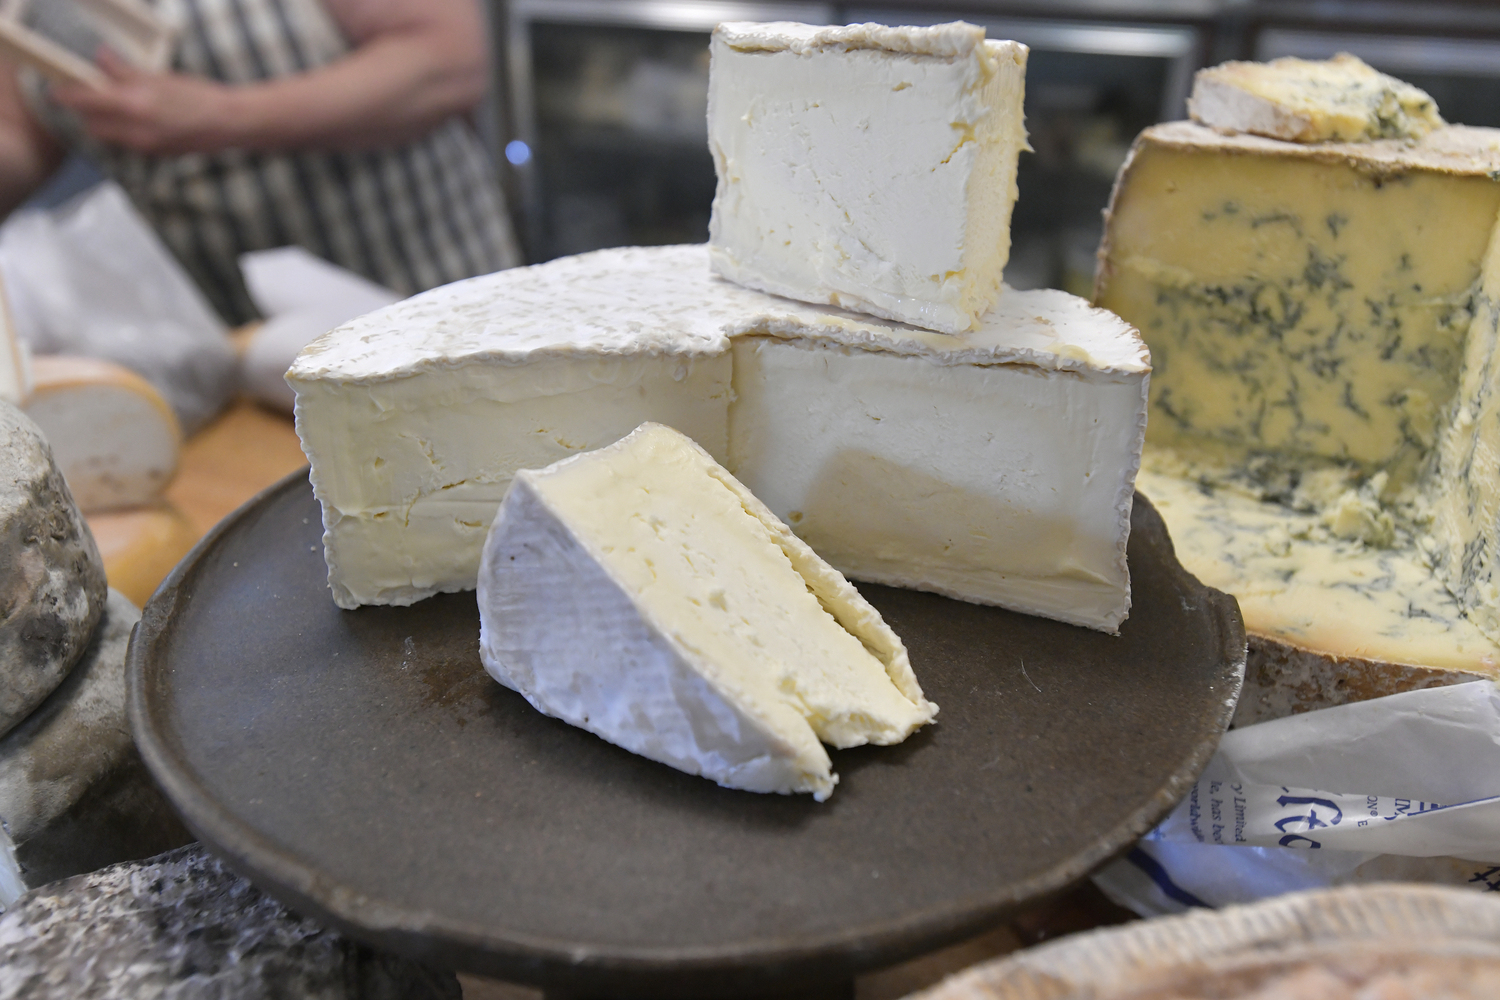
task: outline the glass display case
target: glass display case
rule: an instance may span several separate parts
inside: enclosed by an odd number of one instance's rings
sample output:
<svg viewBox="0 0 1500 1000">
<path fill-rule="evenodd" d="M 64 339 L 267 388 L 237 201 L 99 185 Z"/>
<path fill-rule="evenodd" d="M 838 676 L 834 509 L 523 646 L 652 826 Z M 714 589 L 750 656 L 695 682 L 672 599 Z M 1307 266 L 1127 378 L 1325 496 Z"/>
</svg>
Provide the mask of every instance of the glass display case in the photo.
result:
<svg viewBox="0 0 1500 1000">
<path fill-rule="evenodd" d="M 1479 126 L 1500 126 L 1500 38 L 1461 38 L 1365 32 L 1341 32 L 1269 25 L 1258 31 L 1254 45 L 1254 58 L 1263 60 L 1289 56 L 1320 60 L 1341 52 L 1350 52 L 1376 68 L 1414 84 L 1432 95 L 1446 121 Z"/>
<path fill-rule="evenodd" d="M 515 138 L 504 147 L 505 158 L 518 169 L 523 231 L 529 259 L 537 261 L 602 247 L 705 241 L 715 182 L 713 164 L 707 148 L 708 35 L 723 20 L 788 20 L 829 24 L 832 5 L 814 3 L 666 2 L 625 3 L 602 0 L 514 0 L 508 6 L 508 71 Z"/>
<path fill-rule="evenodd" d="M 706 236 L 715 178 L 706 145 L 707 37 L 716 22 L 733 19 L 930 24 L 962 18 L 985 26 L 990 37 L 1014 38 L 1031 46 L 1026 111 L 1034 153 L 1023 155 L 1009 281 L 1018 287 L 1058 286 L 1088 294 L 1104 208 L 1115 171 L 1139 129 L 1164 118 L 1179 117 L 1203 48 L 1200 28 L 1189 25 L 995 18 L 929 7 L 906 9 L 817 3 L 619 2 L 612 0 L 512 0 L 506 11 L 509 97 L 514 134 L 504 155 L 516 169 L 525 242 L 531 261 L 613 245 L 702 241 Z"/>
</svg>

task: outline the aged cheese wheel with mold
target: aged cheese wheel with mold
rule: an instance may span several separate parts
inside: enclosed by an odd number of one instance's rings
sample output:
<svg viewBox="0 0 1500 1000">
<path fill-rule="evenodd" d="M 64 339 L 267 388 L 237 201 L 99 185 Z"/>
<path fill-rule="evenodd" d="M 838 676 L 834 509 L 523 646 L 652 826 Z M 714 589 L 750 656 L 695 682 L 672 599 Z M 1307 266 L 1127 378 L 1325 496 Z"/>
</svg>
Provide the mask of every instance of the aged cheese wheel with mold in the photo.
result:
<svg viewBox="0 0 1500 1000">
<path fill-rule="evenodd" d="M 0 736 L 12 729 L 59 685 L 81 656 L 90 641 L 106 600 L 106 576 L 99 552 L 39 427 L 19 410 L 0 401 Z"/>
<path fill-rule="evenodd" d="M 149 776 L 131 738 L 125 703 L 125 660 L 131 632 L 141 612 L 119 592 L 110 590 L 104 614 L 81 661 L 58 688 L 18 726 L 0 740 L 0 908 L 7 906 L 27 889 L 124 860 L 147 856 L 192 840 Z"/>
</svg>

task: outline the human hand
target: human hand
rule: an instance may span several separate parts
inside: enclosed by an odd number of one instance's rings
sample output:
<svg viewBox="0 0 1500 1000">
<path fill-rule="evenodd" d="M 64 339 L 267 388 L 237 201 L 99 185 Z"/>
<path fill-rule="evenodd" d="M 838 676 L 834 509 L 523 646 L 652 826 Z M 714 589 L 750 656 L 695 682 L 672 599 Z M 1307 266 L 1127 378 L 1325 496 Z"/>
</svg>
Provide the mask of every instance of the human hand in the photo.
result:
<svg viewBox="0 0 1500 1000">
<path fill-rule="evenodd" d="M 147 72 L 134 67 L 113 51 L 101 47 L 95 61 L 108 81 L 102 86 L 75 84 L 55 86 L 51 92 L 57 103 L 76 112 L 87 132 L 97 140 L 152 155 L 173 155 L 219 151 L 233 144 L 229 127 L 235 119 L 229 107 L 232 100 L 229 86 L 187 74 Z"/>
</svg>

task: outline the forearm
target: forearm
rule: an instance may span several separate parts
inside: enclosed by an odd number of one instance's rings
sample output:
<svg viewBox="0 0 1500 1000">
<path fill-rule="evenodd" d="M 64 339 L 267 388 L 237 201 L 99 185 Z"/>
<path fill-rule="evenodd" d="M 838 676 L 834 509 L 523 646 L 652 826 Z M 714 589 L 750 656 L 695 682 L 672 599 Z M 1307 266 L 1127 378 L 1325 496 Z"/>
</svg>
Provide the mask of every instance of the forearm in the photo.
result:
<svg viewBox="0 0 1500 1000">
<path fill-rule="evenodd" d="M 455 52 L 451 40 L 396 34 L 370 40 L 344 58 L 321 69 L 258 84 L 228 88 L 223 91 L 224 110 L 214 146 L 268 151 L 379 148 L 403 143 L 424 135 L 448 117 L 471 110 L 483 96 L 487 72 L 483 47 Z"/>
<path fill-rule="evenodd" d="M 57 168 L 65 155 L 65 150 L 27 111 L 14 70 L 8 63 L 0 61 L 0 216 L 7 215 L 39 188 Z"/>
</svg>

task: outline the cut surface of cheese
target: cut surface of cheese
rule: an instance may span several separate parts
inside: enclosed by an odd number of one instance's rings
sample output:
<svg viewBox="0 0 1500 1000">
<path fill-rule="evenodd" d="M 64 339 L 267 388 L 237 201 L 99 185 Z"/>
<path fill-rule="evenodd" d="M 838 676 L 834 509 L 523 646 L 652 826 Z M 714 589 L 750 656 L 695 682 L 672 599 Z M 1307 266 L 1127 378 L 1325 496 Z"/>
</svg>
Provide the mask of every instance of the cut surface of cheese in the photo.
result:
<svg viewBox="0 0 1500 1000">
<path fill-rule="evenodd" d="M 810 302 L 827 303 L 952 334 L 972 328 L 998 296 L 1007 258 L 1018 154 L 1026 145 L 1022 108 L 1027 48 L 1016 42 L 985 40 L 984 29 L 960 22 L 920 28 L 863 24 L 844 27 L 729 22 L 716 28 L 710 45 L 709 141 L 719 177 L 710 226 L 713 267 L 740 284 Z"/>
<path fill-rule="evenodd" d="M 1368 545 L 1356 538 L 1340 538 L 1318 511 L 1297 511 L 1185 473 L 1179 458 L 1164 449 L 1148 448 L 1137 484 L 1166 522 L 1178 559 L 1203 583 L 1236 595 L 1249 632 L 1321 654 L 1471 672 L 1500 679 L 1500 647 L 1467 618 L 1462 606 L 1431 571 L 1411 535 L 1388 547 Z"/>
<path fill-rule="evenodd" d="M 1375 70 L 1356 57 L 1345 53 L 1317 62 L 1288 56 L 1268 63 L 1230 62 L 1198 71 L 1187 107 L 1194 121 L 1225 132 L 1253 134 L 1302 143 L 1331 141 L 1352 142 L 1379 139 L 1418 139 L 1443 126 L 1435 101 L 1421 89 Z"/>
<path fill-rule="evenodd" d="M 435 593 L 473 588 L 484 536 L 517 468 L 543 468 L 566 456 L 612 443 L 648 419 L 678 427 L 721 459 L 726 453 L 731 364 L 721 327 L 756 307 L 765 297 L 712 278 L 701 249 L 602 251 L 444 286 L 361 318 L 314 341 L 298 358 L 286 376 L 296 395 L 296 423 L 323 511 L 330 584 L 338 605 L 407 604 Z"/>
<path fill-rule="evenodd" d="M 842 316 L 788 315 L 761 317 L 734 328 L 734 403 L 730 411 L 730 465 L 756 495 L 834 566 L 855 579 L 932 591 L 1115 632 L 1129 611 L 1130 591 L 1125 547 L 1146 415 L 1149 360 L 1135 331 L 1116 317 L 1061 291 L 1006 292 L 977 332 L 954 338 Z"/>
<path fill-rule="evenodd" d="M 87 513 L 146 505 L 159 497 L 176 472 L 183 437 L 176 416 L 161 394 L 149 382 L 127 369 L 102 359 L 70 356 L 39 356 L 33 361 L 34 387 L 24 410 L 44 431 L 76 502 Z"/>
<path fill-rule="evenodd" d="M 1492 639 L 1500 643 L 1500 230 L 1498 226 L 1476 294 L 1457 402 L 1441 434 L 1434 471 L 1427 485 L 1433 526 L 1426 551 L 1444 582 L 1469 612 L 1470 617 Z"/>
<path fill-rule="evenodd" d="M 1371 473 L 1385 468 L 1398 487 L 1415 480 L 1458 385 L 1476 281 L 1500 207 L 1500 131 L 1454 127 L 1438 130 L 1414 145 L 1392 141 L 1308 146 L 1249 136 L 1224 136 L 1190 122 L 1153 126 L 1140 136 L 1115 186 L 1095 300 L 1137 326 L 1151 349 L 1154 365 L 1149 438 L 1156 443 L 1206 437 L 1254 451 L 1351 462 Z"/>
<path fill-rule="evenodd" d="M 434 592 L 473 588 L 483 538 L 513 473 L 615 441 L 648 417 L 687 433 L 772 503 L 772 508 L 844 572 L 862 578 L 902 583 L 1114 630 L 1128 607 L 1128 578 L 1123 559 L 1149 363 L 1135 330 L 1064 292 L 1009 292 L 976 332 L 948 335 L 758 293 L 714 277 L 703 246 L 605 251 L 502 273 L 414 298 L 328 334 L 300 358 L 288 377 L 297 394 L 298 426 L 323 508 L 330 583 L 340 605 L 413 602 Z M 852 508 L 850 475 L 879 480 L 868 519 Z M 846 517 L 879 531 L 864 539 L 837 524 Z"/>
<path fill-rule="evenodd" d="M 644 756 L 731 787 L 762 792 L 810 792 L 822 802 L 838 780 L 822 742 L 838 747 L 898 743 L 934 717 L 938 708 L 924 699 L 902 644 L 870 604 L 697 444 L 671 428 L 647 423 L 619 442 L 543 469 L 519 471 L 487 538 L 479 578 L 482 658 L 489 673 L 541 710 Z"/>
<path fill-rule="evenodd" d="M 1435 683 L 1433 671 L 1494 678 L 1500 670 L 1500 610 L 1489 567 L 1500 502 L 1495 451 L 1500 439 L 1494 401 L 1500 285 L 1500 131 L 1441 125 L 1418 140 L 1301 145 L 1253 136 L 1225 136 L 1187 122 L 1144 131 L 1115 186 L 1095 298 L 1140 328 L 1156 364 L 1140 488 L 1157 503 L 1186 567 L 1240 600 L 1252 646 L 1247 676 L 1300 670 L 1310 690 L 1335 677 L 1379 689 L 1381 676 L 1419 685 Z"/>
</svg>

